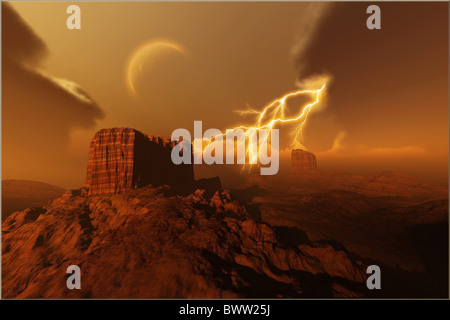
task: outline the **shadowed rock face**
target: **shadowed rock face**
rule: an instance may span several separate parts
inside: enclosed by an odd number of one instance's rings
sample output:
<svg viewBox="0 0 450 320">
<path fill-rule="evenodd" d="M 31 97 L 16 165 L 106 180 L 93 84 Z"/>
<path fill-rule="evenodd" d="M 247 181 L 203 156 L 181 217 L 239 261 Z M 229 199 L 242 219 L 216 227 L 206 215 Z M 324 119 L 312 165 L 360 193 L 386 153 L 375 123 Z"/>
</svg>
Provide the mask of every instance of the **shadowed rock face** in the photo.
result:
<svg viewBox="0 0 450 320">
<path fill-rule="evenodd" d="M 313 153 L 300 149 L 292 150 L 291 157 L 291 175 L 300 175 L 304 174 L 313 173 L 317 171 L 317 163 L 315 155 Z"/>
<path fill-rule="evenodd" d="M 157 186 L 165 184 L 175 186 L 188 186 L 194 184 L 193 166 L 185 164 L 175 165 L 171 160 L 171 152 L 176 143 L 167 138 L 156 137 L 144 134 L 134 129 L 128 128 L 113 128 L 111 129 L 102 129 L 96 133 L 90 144 L 89 151 L 89 157 L 86 181 L 84 187 L 88 195 L 113 194 L 151 184 Z"/>
</svg>

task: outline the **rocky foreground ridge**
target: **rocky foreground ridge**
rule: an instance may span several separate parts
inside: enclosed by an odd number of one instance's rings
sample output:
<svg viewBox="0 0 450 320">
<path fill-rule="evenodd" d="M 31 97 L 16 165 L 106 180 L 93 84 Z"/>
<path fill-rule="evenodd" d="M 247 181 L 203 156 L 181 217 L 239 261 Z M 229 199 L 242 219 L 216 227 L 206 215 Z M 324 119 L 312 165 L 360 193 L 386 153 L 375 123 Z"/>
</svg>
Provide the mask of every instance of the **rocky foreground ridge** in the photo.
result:
<svg viewBox="0 0 450 320">
<path fill-rule="evenodd" d="M 216 192 L 212 197 L 207 197 L 205 190 L 199 190 L 186 197 L 164 195 L 169 187 L 145 187 L 110 196 L 86 196 L 68 192 L 44 208 L 29 209 L 12 214 L 3 224 L 2 250 L 3 254 L 3 296 L 9 298 L 56 297 L 134 297 L 138 298 L 193 297 L 205 298 L 244 297 L 359 296 L 365 289 L 365 267 L 361 261 L 353 260 L 343 251 L 334 249 L 332 245 L 323 243 L 291 244 L 283 241 L 283 233 L 251 217 L 244 206 L 233 200 L 229 191 Z M 73 264 L 80 266 L 82 273 L 82 290 L 67 290 L 65 282 L 66 268 Z"/>
</svg>

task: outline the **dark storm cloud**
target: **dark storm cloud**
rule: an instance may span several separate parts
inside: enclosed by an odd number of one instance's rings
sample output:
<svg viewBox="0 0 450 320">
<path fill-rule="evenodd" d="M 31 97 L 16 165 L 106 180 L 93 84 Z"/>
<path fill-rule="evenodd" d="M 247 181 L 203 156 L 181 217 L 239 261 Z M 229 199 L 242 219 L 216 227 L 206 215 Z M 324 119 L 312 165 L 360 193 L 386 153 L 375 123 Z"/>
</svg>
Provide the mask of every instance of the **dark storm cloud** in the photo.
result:
<svg viewBox="0 0 450 320">
<path fill-rule="evenodd" d="M 309 149 L 317 153 L 322 165 L 331 168 L 339 167 L 344 170 L 366 172 L 377 170 L 396 170 L 415 174 L 423 178 L 447 182 L 448 149 L 448 3 L 377 3 L 381 10 L 381 30 L 369 30 L 366 25 L 368 3 L 353 3 L 335 3 L 322 15 L 318 25 L 314 29 L 314 37 L 294 57 L 298 71 L 298 82 L 325 73 L 333 78 L 327 89 L 327 107 L 322 113 L 313 115 L 304 135 Z M 316 125 L 328 117 L 333 120 L 329 126 Z M 315 144 L 314 137 L 328 140 L 327 144 Z"/>
<path fill-rule="evenodd" d="M 49 50 L 42 41 L 7 3 L 2 3 L 2 47 L 3 77 L 5 101 L 3 107 L 5 112 L 17 113 L 17 116 L 26 118 L 26 114 L 18 112 L 20 107 L 34 114 L 38 109 L 43 116 L 48 116 L 54 120 L 66 123 L 68 128 L 72 126 L 89 127 L 95 125 L 95 120 L 103 116 L 102 111 L 79 86 L 68 80 L 56 78 L 45 74 L 34 68 Z M 61 123 L 54 123 L 61 127 Z"/>
<path fill-rule="evenodd" d="M 84 90 L 75 83 L 65 79 L 53 77 L 40 69 L 40 62 L 48 53 L 48 49 L 44 43 L 13 9 L 9 4 L 3 2 L 2 7 L 2 132 L 3 154 L 3 172 L 9 177 L 16 175 L 25 176 L 30 166 L 30 158 L 34 165 L 34 170 L 47 170 L 55 161 L 64 161 L 64 154 L 69 142 L 71 129 L 76 128 L 93 128 L 97 120 L 103 118 L 103 112 Z"/>
<path fill-rule="evenodd" d="M 25 62 L 29 64 L 36 65 L 48 52 L 46 45 L 11 7 L 8 3 L 2 3 L 2 56 L 19 63 Z"/>
<path fill-rule="evenodd" d="M 430 121 L 439 112 L 447 108 L 446 103 L 448 80 L 448 6 L 444 3 L 384 3 L 378 3 L 381 9 L 381 30 L 368 30 L 366 24 L 368 3 L 335 3 L 322 16 L 319 26 L 315 27 L 314 37 L 305 49 L 293 57 L 299 70 L 299 81 L 313 75 L 325 73 L 330 74 L 333 80 L 329 88 L 329 107 L 326 112 L 333 113 L 355 143 L 371 143 L 372 138 L 363 134 L 358 134 L 359 142 L 353 132 L 369 132 L 383 126 L 387 144 L 395 133 L 396 143 L 401 147 L 401 140 L 406 143 L 417 135 L 416 142 L 427 143 L 420 127 L 414 132 L 408 127 L 401 124 L 412 123 L 426 101 L 434 101 L 428 108 L 432 108 L 433 112 L 423 112 L 424 124 L 428 116 Z"/>
</svg>

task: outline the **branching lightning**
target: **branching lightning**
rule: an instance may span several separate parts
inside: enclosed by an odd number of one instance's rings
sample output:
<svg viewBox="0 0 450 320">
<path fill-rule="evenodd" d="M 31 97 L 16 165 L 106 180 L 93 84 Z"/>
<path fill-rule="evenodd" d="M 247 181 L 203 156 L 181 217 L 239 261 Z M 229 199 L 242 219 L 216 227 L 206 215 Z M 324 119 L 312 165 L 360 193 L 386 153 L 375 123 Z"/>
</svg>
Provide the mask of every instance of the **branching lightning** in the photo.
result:
<svg viewBox="0 0 450 320">
<path fill-rule="evenodd" d="M 303 129 L 308 119 L 308 117 L 311 111 L 320 101 L 320 96 L 326 86 L 326 82 L 320 89 L 314 90 L 300 90 L 288 93 L 281 98 L 274 100 L 261 111 L 253 110 L 252 109 L 243 111 L 239 110 L 235 111 L 241 114 L 259 114 L 256 125 L 248 127 L 246 126 L 239 126 L 233 129 L 228 129 L 227 131 L 232 131 L 237 129 L 241 129 L 253 131 L 257 131 L 261 129 L 267 129 L 269 133 L 277 123 L 298 123 L 297 125 L 291 133 L 294 138 L 292 145 L 295 145 L 303 141 Z M 301 108 L 295 116 L 291 117 L 286 117 L 287 101 L 290 98 L 302 95 L 309 94 L 315 97 L 314 101 Z M 265 120 L 268 116 L 269 120 Z"/>
<path fill-rule="evenodd" d="M 248 143 L 245 147 L 245 152 L 250 164 L 256 164 L 259 151 L 259 146 L 269 143 L 272 129 L 278 124 L 290 123 L 295 125 L 294 129 L 289 133 L 293 138 L 291 147 L 302 146 L 303 136 L 303 131 L 313 108 L 319 104 L 321 96 L 326 88 L 326 81 L 319 89 L 311 90 L 301 90 L 290 92 L 279 98 L 271 102 L 260 111 L 251 109 L 241 111 L 239 110 L 234 111 L 240 114 L 253 114 L 257 116 L 257 122 L 253 125 L 239 125 L 232 129 L 228 129 L 223 133 L 213 136 L 211 140 L 204 140 L 203 150 L 214 140 L 219 137 L 226 137 L 228 133 L 238 130 L 243 130 L 246 138 L 254 137 L 261 130 L 265 130 L 266 134 L 259 136 L 259 142 L 255 139 L 247 139 Z M 287 102 L 290 98 L 301 96 L 302 95 L 309 95 L 313 97 L 313 101 L 299 108 L 298 112 L 292 116 L 287 116 L 288 109 Z M 246 140 L 237 143 L 237 147 L 241 146 Z"/>
</svg>

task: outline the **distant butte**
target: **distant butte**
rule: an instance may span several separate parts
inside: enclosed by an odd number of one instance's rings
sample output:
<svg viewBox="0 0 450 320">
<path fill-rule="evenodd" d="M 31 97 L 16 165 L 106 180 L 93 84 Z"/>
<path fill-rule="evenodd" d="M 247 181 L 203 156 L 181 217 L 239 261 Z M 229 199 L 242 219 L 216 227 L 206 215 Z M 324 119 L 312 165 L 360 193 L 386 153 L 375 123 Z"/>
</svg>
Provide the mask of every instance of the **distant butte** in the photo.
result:
<svg viewBox="0 0 450 320">
<path fill-rule="evenodd" d="M 313 153 L 300 149 L 293 149 L 291 155 L 291 176 L 301 175 L 306 174 L 317 173 L 317 164 L 316 157 Z"/>
<path fill-rule="evenodd" d="M 297 187 L 302 186 L 310 191 L 341 190 L 352 192 L 356 192 L 367 196 L 376 197 L 382 197 L 386 196 L 395 197 L 404 197 L 413 199 L 415 203 L 420 203 L 424 201 L 439 200 L 447 197 L 447 189 L 423 181 L 413 176 L 403 173 L 387 171 L 379 171 L 367 176 L 358 175 L 341 171 L 326 171 L 318 169 L 316 157 L 313 153 L 300 149 L 294 149 L 291 153 L 291 170 L 289 176 L 289 182 L 293 184 Z"/>
</svg>

